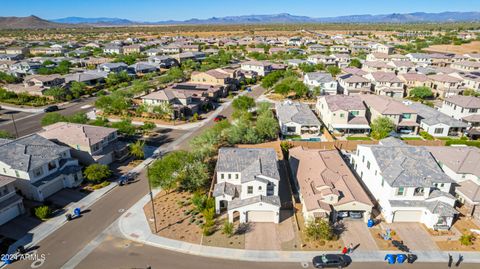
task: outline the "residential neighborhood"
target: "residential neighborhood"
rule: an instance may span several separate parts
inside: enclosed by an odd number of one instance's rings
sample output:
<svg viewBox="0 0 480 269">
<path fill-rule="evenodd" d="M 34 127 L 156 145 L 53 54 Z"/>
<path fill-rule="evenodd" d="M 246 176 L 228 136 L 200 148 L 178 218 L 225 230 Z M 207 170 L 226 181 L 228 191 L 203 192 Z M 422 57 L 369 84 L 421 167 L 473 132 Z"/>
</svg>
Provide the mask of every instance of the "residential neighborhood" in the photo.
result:
<svg viewBox="0 0 480 269">
<path fill-rule="evenodd" d="M 113 5 L 87 0 L 64 3 L 6 3 L 0 12 L 0 267 L 10 268 L 264 268 L 381 268 L 395 264 L 413 268 L 453 267 L 477 268 L 480 261 L 480 18 L 477 3 L 429 3 L 452 11 L 435 13 L 414 2 L 404 4 L 416 12 L 404 12 L 377 0 L 321 4 L 338 11 L 329 15 L 318 3 L 298 2 L 225 3 L 220 6 L 184 0 L 177 3 L 124 3 Z M 258 15 L 271 12 L 267 3 L 286 13 Z M 24 12 L 34 13 L 38 8 L 40 16 L 21 17 Z"/>
</svg>

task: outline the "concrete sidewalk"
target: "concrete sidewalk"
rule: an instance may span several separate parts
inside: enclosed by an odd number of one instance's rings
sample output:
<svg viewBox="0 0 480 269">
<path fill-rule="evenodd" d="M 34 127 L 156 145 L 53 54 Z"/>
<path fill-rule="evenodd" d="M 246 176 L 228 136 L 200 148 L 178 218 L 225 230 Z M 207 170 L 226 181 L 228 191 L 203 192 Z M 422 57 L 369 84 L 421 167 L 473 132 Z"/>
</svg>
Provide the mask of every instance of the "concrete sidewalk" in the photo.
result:
<svg viewBox="0 0 480 269">
<path fill-rule="evenodd" d="M 120 232 L 128 239 L 148 245 L 165 249 L 184 253 L 188 254 L 214 258 L 261 262 L 309 262 L 314 256 L 328 252 L 318 251 L 263 251 L 223 248 L 199 245 L 166 238 L 152 234 L 148 223 L 143 211 L 143 206 L 150 201 L 148 194 L 138 202 L 121 216 L 118 223 Z M 464 258 L 464 263 L 480 263 L 480 252 L 458 252 L 454 251 L 450 252 L 434 251 L 419 251 L 413 253 L 418 256 L 417 262 L 448 262 L 448 254 L 450 253 L 455 260 L 460 253 Z M 354 262 L 383 262 L 386 254 L 391 253 L 397 254 L 401 252 L 389 251 L 356 251 L 350 256 Z"/>
</svg>

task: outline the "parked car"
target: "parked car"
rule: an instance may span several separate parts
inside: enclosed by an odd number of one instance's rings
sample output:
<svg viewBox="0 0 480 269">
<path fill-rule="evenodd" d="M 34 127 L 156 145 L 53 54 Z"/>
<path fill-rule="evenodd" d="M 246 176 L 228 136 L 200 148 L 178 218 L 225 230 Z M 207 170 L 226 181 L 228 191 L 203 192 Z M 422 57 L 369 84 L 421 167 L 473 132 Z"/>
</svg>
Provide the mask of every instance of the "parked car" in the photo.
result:
<svg viewBox="0 0 480 269">
<path fill-rule="evenodd" d="M 59 109 L 57 105 L 54 105 L 50 106 L 44 109 L 44 112 L 51 112 L 58 111 Z"/>
<path fill-rule="evenodd" d="M 349 215 L 348 211 L 339 211 L 337 215 L 339 219 L 348 218 L 349 216 Z"/>
<path fill-rule="evenodd" d="M 223 120 L 227 118 L 226 117 L 222 115 L 218 115 L 214 118 L 214 122 L 218 122 Z"/>
<path fill-rule="evenodd" d="M 350 218 L 353 219 L 362 219 L 363 217 L 363 216 L 362 212 L 351 211 L 350 213 L 349 211 Z"/>
<path fill-rule="evenodd" d="M 121 186 L 132 183 L 137 177 L 138 175 L 138 173 L 134 172 L 129 172 L 125 174 L 121 176 L 120 175 L 119 181 L 119 185 Z"/>
<path fill-rule="evenodd" d="M 315 268 L 342 268 L 348 265 L 348 263 L 346 259 L 345 260 L 345 255 L 337 254 L 327 254 L 323 255 L 317 256 L 313 258 L 312 263 Z"/>
</svg>

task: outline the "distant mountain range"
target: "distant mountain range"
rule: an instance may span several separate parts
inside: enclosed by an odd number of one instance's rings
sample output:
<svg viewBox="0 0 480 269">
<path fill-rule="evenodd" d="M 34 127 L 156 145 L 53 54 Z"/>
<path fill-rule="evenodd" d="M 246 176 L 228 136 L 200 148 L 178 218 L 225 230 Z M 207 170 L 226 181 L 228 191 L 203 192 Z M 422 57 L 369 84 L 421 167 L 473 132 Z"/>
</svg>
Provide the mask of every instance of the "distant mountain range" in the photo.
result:
<svg viewBox="0 0 480 269">
<path fill-rule="evenodd" d="M 298 16 L 285 13 L 269 15 L 248 15 L 238 16 L 216 17 L 205 19 L 192 19 L 180 21 L 174 20 L 151 22 L 142 22 L 119 18 L 110 18 L 106 17 L 96 18 L 70 17 L 50 20 L 45 20 L 35 16 L 23 17 L 0 17 L 0 29 L 16 29 L 21 28 L 28 29 L 51 28 L 79 27 L 88 26 L 119 26 L 142 25 L 174 25 L 172 24 L 194 25 L 211 24 L 209 25 L 234 24 L 287 24 L 310 23 L 402 23 L 425 22 L 437 23 L 444 22 L 461 22 L 480 21 L 480 12 L 451 12 L 433 13 L 417 12 L 415 13 L 402 14 L 364 15 L 356 15 L 332 17 L 316 18 L 305 16 Z"/>
<path fill-rule="evenodd" d="M 332 17 L 316 18 L 305 16 L 298 16 L 284 13 L 269 15 L 248 15 L 238 16 L 216 17 L 205 19 L 192 19 L 180 21 L 175 20 L 152 22 L 141 22 L 124 19 L 114 18 L 86 18 L 72 17 L 53 20 L 53 22 L 64 23 L 77 24 L 81 23 L 86 24 L 100 24 L 123 25 L 133 25 L 144 24 L 151 25 L 182 24 L 196 25 L 203 24 L 274 24 L 278 23 L 283 24 L 308 23 L 401 23 L 424 22 L 447 22 L 480 21 L 480 12 L 449 12 L 435 13 L 415 12 L 417 13 L 399 14 L 395 13 L 391 14 L 375 15 L 356 15 Z"/>
</svg>

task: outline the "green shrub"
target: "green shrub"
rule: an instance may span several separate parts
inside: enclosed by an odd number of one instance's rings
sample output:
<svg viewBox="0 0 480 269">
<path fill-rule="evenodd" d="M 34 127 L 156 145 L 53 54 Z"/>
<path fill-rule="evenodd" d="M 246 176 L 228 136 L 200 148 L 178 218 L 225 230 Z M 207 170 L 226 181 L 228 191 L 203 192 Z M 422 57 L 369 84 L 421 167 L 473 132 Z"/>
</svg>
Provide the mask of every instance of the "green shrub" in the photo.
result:
<svg viewBox="0 0 480 269">
<path fill-rule="evenodd" d="M 471 141 L 460 139 L 451 139 L 446 141 L 446 146 L 457 145 L 461 145 L 474 146 L 480 148 L 480 141 Z"/>
<path fill-rule="evenodd" d="M 227 220 L 225 220 L 223 227 L 223 233 L 227 235 L 229 237 L 231 237 L 233 235 L 234 227 L 233 223 L 232 223 Z"/>
<path fill-rule="evenodd" d="M 426 140 L 434 140 L 434 137 L 427 132 L 425 131 L 421 131 L 420 134 L 420 136 Z"/>
<path fill-rule="evenodd" d="M 465 246 L 469 246 L 473 244 L 474 237 L 473 234 L 465 234 L 463 235 L 459 238 L 460 244 Z"/>
<path fill-rule="evenodd" d="M 43 205 L 45 206 L 40 206 L 36 208 L 35 209 L 35 213 L 36 217 L 37 217 L 42 220 L 48 219 L 51 215 L 52 212 L 49 206 Z"/>
</svg>

